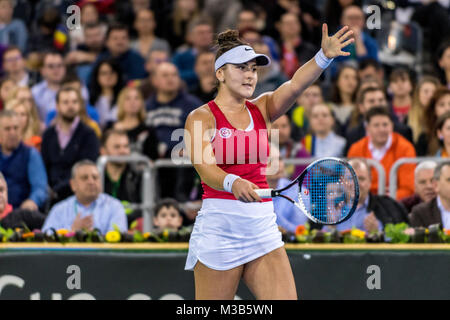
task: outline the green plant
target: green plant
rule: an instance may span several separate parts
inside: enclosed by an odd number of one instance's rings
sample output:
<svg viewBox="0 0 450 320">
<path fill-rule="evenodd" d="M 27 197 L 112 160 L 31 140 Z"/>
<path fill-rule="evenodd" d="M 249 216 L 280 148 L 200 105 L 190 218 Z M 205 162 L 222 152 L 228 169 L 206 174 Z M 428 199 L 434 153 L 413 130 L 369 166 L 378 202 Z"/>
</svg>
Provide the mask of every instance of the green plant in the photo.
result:
<svg viewBox="0 0 450 320">
<path fill-rule="evenodd" d="M 393 224 L 387 224 L 385 227 L 385 237 L 388 242 L 395 243 L 408 243 L 410 239 L 410 235 L 409 235 L 404 232 L 408 227 L 407 223 L 401 222 L 403 223 Z"/>
</svg>

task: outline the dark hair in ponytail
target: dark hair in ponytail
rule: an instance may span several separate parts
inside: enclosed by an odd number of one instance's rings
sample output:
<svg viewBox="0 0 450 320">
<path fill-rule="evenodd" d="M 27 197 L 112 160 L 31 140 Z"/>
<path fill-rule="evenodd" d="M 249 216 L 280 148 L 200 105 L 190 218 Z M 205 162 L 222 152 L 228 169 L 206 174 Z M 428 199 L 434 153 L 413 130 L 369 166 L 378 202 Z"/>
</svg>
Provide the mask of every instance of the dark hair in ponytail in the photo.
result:
<svg viewBox="0 0 450 320">
<path fill-rule="evenodd" d="M 242 45 L 248 45 L 248 44 L 242 41 L 239 37 L 239 31 L 237 30 L 233 30 L 229 29 L 225 31 L 218 34 L 216 42 L 217 47 L 217 51 L 215 59 L 216 60 L 223 54 L 229 50 L 233 49 L 235 47 Z"/>
</svg>

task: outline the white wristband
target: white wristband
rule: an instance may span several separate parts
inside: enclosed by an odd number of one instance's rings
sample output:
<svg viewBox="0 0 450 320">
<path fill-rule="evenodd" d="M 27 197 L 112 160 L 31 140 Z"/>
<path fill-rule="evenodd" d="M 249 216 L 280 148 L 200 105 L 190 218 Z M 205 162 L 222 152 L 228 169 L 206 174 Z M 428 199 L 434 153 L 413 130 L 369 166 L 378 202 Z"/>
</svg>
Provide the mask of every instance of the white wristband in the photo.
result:
<svg viewBox="0 0 450 320">
<path fill-rule="evenodd" d="M 331 64 L 334 59 L 335 58 L 327 58 L 324 54 L 322 49 L 320 49 L 315 56 L 315 60 L 317 64 L 320 68 L 325 69 Z"/>
<path fill-rule="evenodd" d="M 224 177 L 223 186 L 224 190 L 228 192 L 232 193 L 232 186 L 235 180 L 240 178 L 239 176 L 232 174 L 227 174 L 225 178 Z"/>
</svg>

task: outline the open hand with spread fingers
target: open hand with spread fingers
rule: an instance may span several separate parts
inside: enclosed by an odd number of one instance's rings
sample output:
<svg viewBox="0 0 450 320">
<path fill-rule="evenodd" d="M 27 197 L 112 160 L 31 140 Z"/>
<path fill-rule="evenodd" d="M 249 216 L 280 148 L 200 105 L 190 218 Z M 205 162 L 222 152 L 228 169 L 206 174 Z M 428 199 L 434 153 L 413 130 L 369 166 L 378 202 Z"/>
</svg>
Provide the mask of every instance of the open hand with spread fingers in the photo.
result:
<svg viewBox="0 0 450 320">
<path fill-rule="evenodd" d="M 345 26 L 338 31 L 337 33 L 330 37 L 328 34 L 328 28 L 327 24 L 322 24 L 322 39 L 321 46 L 323 53 L 326 57 L 330 59 L 340 56 L 349 56 L 351 53 L 342 51 L 342 49 L 353 42 L 354 42 L 353 31 L 349 30 L 349 26 Z"/>
</svg>

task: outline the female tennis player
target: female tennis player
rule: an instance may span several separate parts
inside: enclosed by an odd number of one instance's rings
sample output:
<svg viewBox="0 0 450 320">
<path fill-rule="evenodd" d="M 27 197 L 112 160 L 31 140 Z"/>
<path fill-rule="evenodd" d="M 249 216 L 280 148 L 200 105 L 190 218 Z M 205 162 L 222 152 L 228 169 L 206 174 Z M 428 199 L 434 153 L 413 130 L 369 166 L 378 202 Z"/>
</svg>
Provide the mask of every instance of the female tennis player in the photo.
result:
<svg viewBox="0 0 450 320">
<path fill-rule="evenodd" d="M 252 47 L 240 40 L 238 31 L 230 30 L 218 34 L 218 49 L 215 62 L 216 77 L 219 83 L 217 97 L 212 101 L 192 111 L 186 121 L 185 143 L 187 152 L 202 181 L 204 191 L 202 207 L 198 214 L 190 240 L 185 270 L 194 270 L 196 299 L 233 299 L 241 278 L 257 299 L 298 299 L 292 271 L 276 222 L 276 217 L 271 199 L 261 199 L 253 189 L 268 188 L 264 170 L 269 150 L 267 133 L 271 123 L 287 112 L 301 93 L 318 78 L 335 57 L 350 55 L 341 50 L 353 41 L 352 33 L 346 25 L 334 35 L 328 37 L 328 26 L 323 24 L 321 50 L 309 61 L 296 71 L 292 78 L 274 91 L 265 93 L 250 101 L 257 82 L 257 67 L 270 64 L 270 57 L 255 53 Z M 243 134 L 250 140 L 242 139 Z"/>
</svg>

